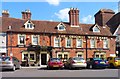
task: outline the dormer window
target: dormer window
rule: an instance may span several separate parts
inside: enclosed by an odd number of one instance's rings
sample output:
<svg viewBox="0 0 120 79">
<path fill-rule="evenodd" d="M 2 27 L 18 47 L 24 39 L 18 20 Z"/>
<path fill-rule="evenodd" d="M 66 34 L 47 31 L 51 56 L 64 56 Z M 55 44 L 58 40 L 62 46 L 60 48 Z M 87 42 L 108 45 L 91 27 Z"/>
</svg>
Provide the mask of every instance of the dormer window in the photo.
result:
<svg viewBox="0 0 120 79">
<path fill-rule="evenodd" d="M 65 29 L 65 25 L 62 23 L 60 23 L 57 27 L 59 31 L 64 31 Z"/>
<path fill-rule="evenodd" d="M 25 29 L 34 29 L 34 24 L 29 20 L 23 25 L 25 25 Z"/>
<path fill-rule="evenodd" d="M 27 25 L 27 29 L 32 29 L 33 28 L 33 24 L 29 23 Z"/>
<path fill-rule="evenodd" d="M 100 29 L 98 25 L 97 24 L 92 28 L 93 30 L 93 32 L 100 32 Z"/>
</svg>

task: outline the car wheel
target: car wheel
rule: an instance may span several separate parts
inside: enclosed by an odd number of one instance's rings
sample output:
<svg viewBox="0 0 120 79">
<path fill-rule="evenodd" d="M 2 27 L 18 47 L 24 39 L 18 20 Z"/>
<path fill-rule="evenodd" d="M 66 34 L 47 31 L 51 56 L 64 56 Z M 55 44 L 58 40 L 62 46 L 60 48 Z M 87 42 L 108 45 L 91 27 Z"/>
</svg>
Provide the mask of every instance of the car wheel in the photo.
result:
<svg viewBox="0 0 120 79">
<path fill-rule="evenodd" d="M 67 69 L 67 67 L 68 66 L 64 65 L 64 69 Z"/>
<path fill-rule="evenodd" d="M 22 69 L 21 64 L 18 69 L 21 69 L 21 67 Z"/>
<path fill-rule="evenodd" d="M 15 71 L 16 70 L 16 66 L 13 66 L 12 71 Z"/>
<path fill-rule="evenodd" d="M 72 70 L 73 69 L 72 66 L 69 66 L 69 69 Z"/>
<path fill-rule="evenodd" d="M 110 68 L 115 68 L 113 64 L 111 62 L 110 64 Z"/>
</svg>

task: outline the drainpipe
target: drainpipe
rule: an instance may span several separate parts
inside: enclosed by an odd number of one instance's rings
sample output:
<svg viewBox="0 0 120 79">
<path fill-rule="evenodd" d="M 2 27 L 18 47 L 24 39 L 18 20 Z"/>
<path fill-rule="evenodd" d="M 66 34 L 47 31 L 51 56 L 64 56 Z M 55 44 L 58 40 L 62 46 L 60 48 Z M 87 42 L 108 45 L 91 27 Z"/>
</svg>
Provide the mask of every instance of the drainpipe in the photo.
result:
<svg viewBox="0 0 120 79">
<path fill-rule="evenodd" d="M 88 49 L 87 45 L 87 41 L 88 37 L 87 35 L 85 36 L 86 46 L 86 62 L 87 60 L 88 55 L 87 54 L 88 54 L 87 49 Z"/>
</svg>

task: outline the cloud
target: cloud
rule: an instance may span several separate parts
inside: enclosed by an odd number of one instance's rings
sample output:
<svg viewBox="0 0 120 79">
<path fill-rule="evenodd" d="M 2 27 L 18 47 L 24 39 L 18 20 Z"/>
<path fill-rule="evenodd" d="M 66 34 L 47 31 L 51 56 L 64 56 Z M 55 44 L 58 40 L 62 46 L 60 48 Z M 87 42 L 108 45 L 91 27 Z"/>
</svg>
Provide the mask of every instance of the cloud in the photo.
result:
<svg viewBox="0 0 120 79">
<path fill-rule="evenodd" d="M 57 18 L 60 19 L 62 21 L 67 21 L 68 22 L 69 21 L 69 17 L 68 13 L 70 9 L 69 8 L 65 8 L 61 10 L 57 13 L 55 13 L 55 16 L 59 17 Z"/>
<path fill-rule="evenodd" d="M 92 23 L 92 25 L 95 21 L 94 17 L 92 15 L 88 15 L 88 16 L 82 18 L 81 21 L 84 23 L 89 23 L 87 24 Z"/>
<path fill-rule="evenodd" d="M 58 6 L 60 2 L 60 0 L 46 0 L 46 2 L 47 2 L 51 5 Z"/>
<path fill-rule="evenodd" d="M 114 12 L 117 13 L 118 13 L 118 9 L 115 9 Z"/>
</svg>

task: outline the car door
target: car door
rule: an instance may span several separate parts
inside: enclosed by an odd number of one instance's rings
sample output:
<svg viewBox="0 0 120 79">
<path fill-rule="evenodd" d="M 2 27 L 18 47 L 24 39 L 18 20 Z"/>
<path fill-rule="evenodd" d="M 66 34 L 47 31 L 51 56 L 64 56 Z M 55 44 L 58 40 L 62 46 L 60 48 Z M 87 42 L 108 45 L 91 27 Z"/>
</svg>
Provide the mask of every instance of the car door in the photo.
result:
<svg viewBox="0 0 120 79">
<path fill-rule="evenodd" d="M 19 69 L 19 60 L 17 58 L 13 57 L 13 62 L 17 69 L 18 67 Z"/>
</svg>

